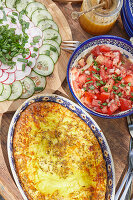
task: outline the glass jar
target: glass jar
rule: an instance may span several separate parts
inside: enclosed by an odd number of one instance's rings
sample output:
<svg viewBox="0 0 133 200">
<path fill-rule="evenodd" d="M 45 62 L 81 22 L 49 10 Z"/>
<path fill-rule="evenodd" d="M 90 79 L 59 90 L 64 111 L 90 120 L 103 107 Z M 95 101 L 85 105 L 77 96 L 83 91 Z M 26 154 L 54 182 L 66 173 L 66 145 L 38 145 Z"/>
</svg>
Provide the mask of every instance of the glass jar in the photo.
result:
<svg viewBox="0 0 133 200">
<path fill-rule="evenodd" d="M 98 8 L 80 16 L 79 21 L 82 28 L 87 32 L 93 35 L 101 35 L 107 33 L 112 27 L 116 21 L 118 17 L 120 11 L 123 4 L 123 0 L 113 0 L 112 6 L 108 9 Z M 81 7 L 81 11 L 86 11 L 93 6 L 97 5 L 99 1 L 100 0 L 83 0 L 82 6 Z"/>
</svg>

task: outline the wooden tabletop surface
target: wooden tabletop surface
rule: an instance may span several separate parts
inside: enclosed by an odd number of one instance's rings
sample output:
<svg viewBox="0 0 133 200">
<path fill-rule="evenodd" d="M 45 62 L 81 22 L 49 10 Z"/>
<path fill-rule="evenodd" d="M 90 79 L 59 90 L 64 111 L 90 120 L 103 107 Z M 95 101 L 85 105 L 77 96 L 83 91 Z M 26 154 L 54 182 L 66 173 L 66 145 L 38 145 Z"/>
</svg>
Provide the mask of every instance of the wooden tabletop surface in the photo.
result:
<svg viewBox="0 0 133 200">
<path fill-rule="evenodd" d="M 92 116 L 94 119 L 98 124 L 102 130 L 106 138 L 110 148 L 113 157 L 115 169 L 116 183 L 116 190 L 117 190 L 126 172 L 128 164 L 128 153 L 130 137 L 128 130 L 126 118 L 116 119 L 105 119 L 93 116 Z M 4 172 L 5 169 L 9 173 L 7 173 L 5 178 L 9 181 L 10 181 L 10 187 L 5 189 L 3 184 L 4 180 L 1 180 L 1 176 L 0 179 L 0 194 L 7 200 L 17 200 L 17 199 L 21 200 L 22 198 L 17 188 L 14 183 L 13 179 L 11 179 L 12 175 L 10 169 L 8 160 L 7 155 L 7 151 L 6 146 L 7 136 L 9 125 L 14 113 L 6 113 L 2 115 L 1 116 L 1 130 L 0 134 L 1 138 L 1 143 L 2 149 L 0 153 L 5 161 L 5 166 L 0 167 L 0 172 Z M 71 12 L 75 10 L 79 11 L 81 4 L 82 3 L 64 3 L 56 2 L 56 4 L 60 9 L 63 13 L 68 21 L 70 27 L 72 32 L 73 40 L 78 40 L 82 42 L 92 37 L 94 37 L 93 36 L 85 32 L 80 26 L 78 21 L 76 21 L 72 20 L 71 16 Z M 129 40 L 129 38 L 124 29 L 122 25 L 121 18 L 119 17 L 116 23 L 112 29 L 108 34 L 110 35 L 114 35 L 119 36 L 128 40 Z M 54 93 L 59 94 L 63 96 L 66 96 L 75 102 L 69 90 L 66 79 L 65 80 L 62 84 L 62 88 Z"/>
</svg>

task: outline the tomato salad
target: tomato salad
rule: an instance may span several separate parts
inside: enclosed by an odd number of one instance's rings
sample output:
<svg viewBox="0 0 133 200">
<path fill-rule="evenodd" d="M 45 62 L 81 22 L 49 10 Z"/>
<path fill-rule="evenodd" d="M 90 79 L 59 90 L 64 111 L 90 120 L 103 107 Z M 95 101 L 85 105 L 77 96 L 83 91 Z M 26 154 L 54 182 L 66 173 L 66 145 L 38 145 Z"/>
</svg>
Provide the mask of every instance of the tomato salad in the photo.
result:
<svg viewBox="0 0 133 200">
<path fill-rule="evenodd" d="M 114 50 L 110 47 L 106 45 L 102 45 L 95 47 L 88 53 L 83 57 L 79 59 L 77 63 L 72 68 L 71 72 L 72 84 L 74 92 L 78 99 L 88 108 L 100 113 L 105 114 L 111 115 L 123 111 L 127 110 L 132 108 L 133 104 L 133 62 L 118 50 Z"/>
</svg>

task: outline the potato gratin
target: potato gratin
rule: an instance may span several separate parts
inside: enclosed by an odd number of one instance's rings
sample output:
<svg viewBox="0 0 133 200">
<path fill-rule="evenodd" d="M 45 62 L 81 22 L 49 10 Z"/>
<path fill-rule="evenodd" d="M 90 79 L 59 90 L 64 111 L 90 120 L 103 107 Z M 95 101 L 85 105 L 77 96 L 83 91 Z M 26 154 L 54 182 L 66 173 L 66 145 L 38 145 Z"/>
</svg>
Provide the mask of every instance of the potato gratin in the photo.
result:
<svg viewBox="0 0 133 200">
<path fill-rule="evenodd" d="M 16 124 L 13 142 L 14 156 L 17 173 L 21 184 L 29 200 L 73 200 L 71 199 L 80 200 L 104 200 L 106 191 L 107 179 L 107 175 L 106 166 L 100 146 L 92 131 L 84 121 L 74 113 L 61 105 L 53 102 L 38 102 L 30 105 L 22 112 L 19 119 Z"/>
</svg>

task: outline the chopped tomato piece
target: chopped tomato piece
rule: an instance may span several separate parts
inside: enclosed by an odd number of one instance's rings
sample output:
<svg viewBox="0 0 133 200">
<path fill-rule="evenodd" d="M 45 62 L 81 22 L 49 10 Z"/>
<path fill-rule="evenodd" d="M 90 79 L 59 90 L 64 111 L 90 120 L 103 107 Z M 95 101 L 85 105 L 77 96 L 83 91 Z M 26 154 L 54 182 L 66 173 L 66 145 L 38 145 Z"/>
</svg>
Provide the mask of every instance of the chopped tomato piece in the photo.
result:
<svg viewBox="0 0 133 200">
<path fill-rule="evenodd" d="M 103 114 L 104 114 L 108 113 L 108 107 L 107 106 L 103 106 L 102 110 L 101 108 Z"/>
<path fill-rule="evenodd" d="M 85 62 L 83 58 L 79 60 L 78 63 L 81 67 L 85 66 Z"/>
<path fill-rule="evenodd" d="M 126 82 L 131 83 L 132 87 L 133 85 L 133 75 L 127 75 L 124 79 Z"/>
<path fill-rule="evenodd" d="M 108 114 L 111 115 L 116 111 L 118 110 L 119 106 L 114 102 L 112 102 L 109 107 L 108 110 Z"/>
<path fill-rule="evenodd" d="M 91 53 L 96 57 L 101 53 L 100 50 L 99 46 L 97 46 L 91 50 Z"/>
<path fill-rule="evenodd" d="M 110 47 L 109 47 L 105 45 L 101 45 L 100 47 L 100 51 L 103 52 L 109 52 L 111 50 Z"/>
<path fill-rule="evenodd" d="M 106 80 L 107 76 L 106 78 L 105 68 L 101 67 L 100 72 L 100 77 L 103 79 L 101 80 Z"/>
<path fill-rule="evenodd" d="M 100 106 L 101 102 L 100 100 L 93 99 L 92 101 L 92 105 L 98 107 Z"/>
<path fill-rule="evenodd" d="M 121 106 L 120 105 L 121 111 L 124 111 L 132 108 L 132 105 L 131 100 L 123 99 L 125 98 L 120 98 L 120 102 Z"/>
<path fill-rule="evenodd" d="M 103 92 L 102 92 L 99 96 L 98 98 L 103 102 L 107 100 L 108 98 L 109 100 L 110 94 L 111 93 Z"/>
</svg>

